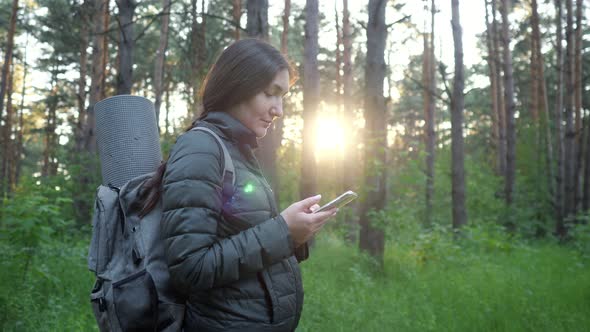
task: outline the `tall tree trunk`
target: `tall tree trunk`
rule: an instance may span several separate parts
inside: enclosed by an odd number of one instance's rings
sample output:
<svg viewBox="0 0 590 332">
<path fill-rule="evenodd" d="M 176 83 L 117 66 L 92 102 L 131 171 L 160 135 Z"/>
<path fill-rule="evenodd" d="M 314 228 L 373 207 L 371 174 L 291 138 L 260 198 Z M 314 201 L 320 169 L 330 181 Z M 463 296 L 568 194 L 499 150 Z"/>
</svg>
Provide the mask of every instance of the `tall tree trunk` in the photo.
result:
<svg viewBox="0 0 590 332">
<path fill-rule="evenodd" d="M 262 166 L 265 170 L 270 182 L 270 184 L 274 192 L 274 196 L 277 203 L 280 207 L 280 180 L 278 162 L 278 150 L 281 145 L 283 135 L 284 119 L 288 110 L 284 107 L 284 116 L 275 120 L 273 126 L 269 130 L 266 137 L 261 141 L 262 147 L 258 151 Z M 288 42 L 289 20 L 291 8 L 291 0 L 285 0 L 283 19 L 283 30 L 281 36 L 281 52 L 286 55 L 288 51 Z"/>
<path fill-rule="evenodd" d="M 84 145 L 86 151 L 93 155 L 97 152 L 96 144 L 95 129 L 94 105 L 101 100 L 104 94 L 104 86 L 106 59 L 109 51 L 105 48 L 106 35 L 105 24 L 107 26 L 108 0 L 98 0 L 94 2 L 93 15 L 93 42 L 92 63 L 91 82 L 89 94 L 89 102 L 84 133 L 85 140 Z"/>
<path fill-rule="evenodd" d="M 539 41 L 535 35 L 535 28 L 533 27 L 533 32 L 530 36 L 530 66 L 531 88 L 529 107 L 532 123 L 534 141 L 532 145 L 534 148 L 534 159 L 535 176 L 539 179 L 544 178 L 543 165 L 541 159 L 543 155 L 543 145 L 541 141 L 539 116 L 541 100 L 540 95 L 540 85 L 541 79 L 539 76 L 539 58 L 541 54 L 537 53 L 537 45 Z M 540 205 L 545 203 L 544 191 L 542 187 L 542 181 L 536 181 L 535 184 L 536 188 L 533 195 L 536 196 L 534 206 L 535 209 L 540 209 Z M 534 15 L 531 15 L 531 27 L 536 22 L 532 22 L 535 18 Z M 537 227 L 536 232 L 541 232 L 541 228 Z M 531 5 L 531 7 L 536 6 L 536 3 Z"/>
<path fill-rule="evenodd" d="M 201 76 L 206 60 L 206 10 L 204 0 L 201 1 L 201 22 L 198 24 L 197 17 L 197 0 L 192 0 L 192 15 L 191 38 L 191 49 L 190 53 L 192 57 L 191 69 L 192 73 L 190 80 L 190 85 L 192 93 L 190 103 L 191 117 L 196 117 L 199 113 L 200 97 L 199 95 Z"/>
<path fill-rule="evenodd" d="M 550 120 L 548 106 L 548 98 L 546 90 L 546 83 L 544 71 L 544 61 L 543 57 L 539 25 L 539 20 L 537 0 L 532 0 L 531 6 L 532 12 L 531 20 L 533 47 L 531 52 L 535 54 L 535 65 L 533 68 L 533 80 L 537 80 L 536 88 L 538 89 L 535 93 L 539 101 L 538 105 L 541 112 L 539 129 L 542 134 L 542 142 L 545 146 L 545 159 L 547 174 L 548 188 L 552 202 L 555 193 L 554 182 L 553 152 L 552 143 L 552 138 L 550 126 Z"/>
<path fill-rule="evenodd" d="M 116 2 L 119 10 L 118 21 L 120 31 L 119 42 L 119 63 L 117 81 L 117 94 L 131 94 L 131 90 L 133 77 L 133 54 L 135 42 L 133 18 L 137 4 L 135 0 L 117 0 Z"/>
<path fill-rule="evenodd" d="M 233 0 L 232 5 L 233 3 L 233 7 L 232 14 L 233 20 L 236 25 L 235 24 L 234 35 L 234 39 L 239 41 L 240 37 L 240 22 L 242 14 L 242 4 L 241 0 Z"/>
<path fill-rule="evenodd" d="M 281 36 L 281 53 L 286 54 L 288 53 L 288 40 L 289 22 L 291 11 L 291 0 L 285 0 L 284 5 L 284 12 L 282 20 L 283 24 L 283 30 Z"/>
<path fill-rule="evenodd" d="M 22 165 L 22 156 L 24 147 L 23 146 L 24 124 L 23 118 L 24 108 L 24 92 L 21 99 L 21 105 L 18 111 L 18 130 L 16 134 L 16 144 L 14 164 L 14 180 L 13 182 L 16 187 L 19 182 Z M 23 92 L 24 90 L 24 84 L 25 86 L 24 80 L 25 76 L 23 76 Z M 26 65 L 25 67 L 25 74 L 26 72 Z"/>
<path fill-rule="evenodd" d="M 318 61 L 319 46 L 318 42 L 319 20 L 319 9 L 318 0 L 306 0 L 305 15 L 304 65 L 303 86 L 303 119 L 304 123 L 302 137 L 303 141 L 302 152 L 302 170 L 300 182 L 300 197 L 305 198 L 317 194 L 316 171 L 316 164 L 314 154 L 314 147 L 315 143 L 313 140 L 320 96 Z"/>
<path fill-rule="evenodd" d="M 302 164 L 302 171 L 300 189 L 300 195 L 302 199 L 316 194 L 316 164 L 314 154 L 314 143 L 312 139 L 314 136 L 316 120 L 318 110 L 320 89 L 319 84 L 318 58 L 319 48 L 318 40 L 319 22 L 319 6 L 317 0 L 307 0 L 305 10 L 305 29 L 303 91 L 304 101 L 303 119 L 304 121 L 303 131 Z"/>
<path fill-rule="evenodd" d="M 55 175 L 54 169 L 55 159 L 56 141 L 54 137 L 56 135 L 55 131 L 57 126 L 56 123 L 56 113 L 58 105 L 58 84 L 57 80 L 58 66 L 54 65 L 52 69 L 52 74 L 50 92 L 46 99 L 46 103 L 47 109 L 44 142 L 43 162 L 42 171 L 42 176 L 46 177 Z"/>
<path fill-rule="evenodd" d="M 504 79 L 504 95 L 506 122 L 506 162 L 505 185 L 505 194 L 506 204 L 508 208 L 512 207 L 514 186 L 516 170 L 516 157 L 515 153 L 516 147 L 516 136 L 515 119 L 514 115 L 515 111 L 513 74 L 512 62 L 512 58 L 510 46 L 510 37 L 508 16 L 508 12 L 510 5 L 510 0 L 502 0 L 502 6 L 500 7 L 502 18 L 502 33 L 503 55 Z M 508 221 L 509 228 L 514 226 L 511 221 Z M 512 216 L 509 212 L 507 216 Z"/>
<path fill-rule="evenodd" d="M 83 139 L 83 148 L 87 153 L 82 160 L 82 170 L 79 175 L 78 183 L 85 190 L 92 187 L 91 181 L 98 170 L 97 164 L 94 159 L 96 155 L 97 151 L 95 132 L 95 122 L 94 105 L 104 97 L 106 68 L 108 53 L 108 42 L 106 37 L 109 17 L 109 0 L 97 0 L 90 2 L 91 6 L 90 10 L 92 19 L 92 37 L 91 75 L 90 88 L 88 98 L 88 107 L 86 113 L 86 120 L 84 124 Z M 77 222 L 86 223 L 89 216 L 90 206 L 90 202 L 86 200 L 84 196 L 76 195 L 73 198 Z"/>
<path fill-rule="evenodd" d="M 4 60 L 1 77 L 0 86 L 0 121 L 3 117 L 4 101 L 7 89 L 13 90 L 7 87 L 11 85 L 10 71 L 13 56 L 14 38 L 16 28 L 16 24 L 18 8 L 18 0 L 13 0 L 9 24 L 8 33 L 6 39 L 6 48 L 4 52 Z M 0 199 L 3 197 L 7 187 L 5 164 L 7 167 L 9 155 L 4 153 L 0 159 L 0 165 L 2 168 L 0 182 Z M 7 133 L 10 133 L 11 127 L 6 124 L 10 122 L 10 115 L 8 113 L 8 106 L 7 109 L 7 114 L 5 120 L 5 125 L 3 129 L 4 135 L 2 135 L 3 139 L 2 144 L 7 146 L 10 144 L 6 138 L 11 136 Z"/>
<path fill-rule="evenodd" d="M 348 106 L 344 111 L 344 120 L 345 132 L 352 134 L 354 129 L 352 125 L 355 116 L 354 111 L 353 82 L 352 69 L 352 30 L 350 22 L 350 13 L 348 7 L 348 0 L 343 0 L 342 37 L 343 51 L 342 55 L 343 67 L 342 87 L 343 103 Z M 345 151 L 348 162 L 344 163 L 344 171 L 346 175 L 343 182 L 346 189 L 350 190 L 355 188 L 357 176 L 359 174 L 358 163 L 359 157 L 357 153 L 356 145 L 348 139 L 345 143 Z M 347 228 L 346 239 L 349 243 L 356 243 L 358 231 L 357 217 L 358 213 L 357 209 L 358 203 L 344 214 L 344 222 Z"/>
<path fill-rule="evenodd" d="M 165 127 L 164 136 L 166 136 L 167 137 L 170 133 L 169 129 L 170 127 L 169 114 L 170 116 L 170 91 L 171 87 L 170 86 L 171 84 L 170 65 L 166 66 L 165 75 L 166 79 L 165 80 L 165 101 L 166 105 L 165 112 Z"/>
<path fill-rule="evenodd" d="M 106 98 L 107 94 L 107 90 L 106 79 L 109 74 L 107 71 L 107 65 L 110 59 L 108 51 L 109 47 L 109 43 L 108 32 L 110 29 L 110 0 L 106 0 L 106 5 L 104 8 L 103 31 L 105 36 L 102 38 L 103 46 L 103 50 L 105 50 L 105 54 L 102 58 L 102 62 L 101 67 L 104 74 L 101 78 L 101 92 L 100 96 L 98 100 Z M 111 65 L 110 68 L 119 68 L 119 62 L 115 66 Z M 117 56 L 117 62 L 119 59 Z"/>
<path fill-rule="evenodd" d="M 567 43 L 564 62 L 565 87 L 566 91 L 564 104 L 565 108 L 565 121 L 564 164 L 565 196 L 564 201 L 564 217 L 569 217 L 575 213 L 575 171 L 575 156 L 576 134 L 574 124 L 573 104 L 574 100 L 574 42 L 573 13 L 572 0 L 566 0 L 566 43 Z"/>
<path fill-rule="evenodd" d="M 364 250 L 377 259 L 381 266 L 383 265 L 384 241 L 384 232 L 382 228 L 376 225 L 377 221 L 372 219 L 372 212 L 379 211 L 385 208 L 386 159 L 387 137 L 386 105 L 383 93 L 383 85 L 386 72 L 384 54 L 387 35 L 387 28 L 385 22 L 386 0 L 369 0 L 368 8 L 367 41 L 367 49 L 365 75 L 365 137 L 364 141 L 365 151 L 365 166 L 364 183 L 367 189 L 365 200 L 361 203 L 359 245 L 360 249 Z"/>
<path fill-rule="evenodd" d="M 584 180 L 583 193 L 583 211 L 590 211 L 590 116 L 586 116 L 586 129 L 585 162 Z"/>
<path fill-rule="evenodd" d="M 4 120 L 2 145 L 2 151 L 3 157 L 0 172 L 0 180 L 2 183 L 2 191 L 0 191 L 0 200 L 5 194 L 9 194 L 12 190 L 12 185 L 10 179 L 12 178 L 11 173 L 12 165 L 14 162 L 12 154 L 14 143 L 11 138 L 11 134 L 13 129 L 13 122 L 12 124 L 13 112 L 12 95 L 13 89 L 14 67 L 12 64 L 7 78 L 6 97 L 6 112 Z"/>
<path fill-rule="evenodd" d="M 496 95 L 496 102 L 498 106 L 498 149 L 497 153 L 498 173 L 505 177 L 507 160 L 506 158 L 507 154 L 506 123 L 506 107 L 504 95 L 504 83 L 501 78 L 502 76 L 502 62 L 500 52 L 500 33 L 496 16 L 497 10 L 497 0 L 491 0 L 492 6 L 492 28 L 493 34 L 492 43 L 495 67 L 496 70 L 495 75 L 497 84 Z"/>
<path fill-rule="evenodd" d="M 557 90 L 555 101 L 555 113 L 554 117 L 556 132 L 556 151 L 557 167 L 555 183 L 556 188 L 555 193 L 556 235 L 563 237 L 566 233 L 564 222 L 564 178 L 565 174 L 564 161 L 564 139 L 562 122 L 563 108 L 563 98 L 564 60 L 562 46 L 562 5 L 561 0 L 555 0 L 556 12 L 556 63 L 556 68 L 558 69 Z"/>
<path fill-rule="evenodd" d="M 492 102 L 492 139 L 496 154 L 496 162 L 495 169 L 499 174 L 500 162 L 500 146 L 499 129 L 500 125 L 499 122 L 500 102 L 498 98 L 498 83 L 499 79 L 496 70 L 497 65 L 494 45 L 493 44 L 493 38 L 496 38 L 492 25 L 489 20 L 488 0 L 484 0 L 485 5 L 486 35 L 486 43 L 488 55 L 487 59 L 491 91 L 490 95 Z"/>
<path fill-rule="evenodd" d="M 336 115 L 341 124 L 346 122 L 346 115 L 343 109 L 342 84 L 342 76 L 341 72 L 342 68 L 342 54 L 340 46 L 342 45 L 342 31 L 340 26 L 338 6 L 338 0 L 334 0 L 334 11 L 336 43 L 335 48 L 335 60 L 334 64 L 335 78 L 334 98 L 333 103 L 336 110 Z M 338 154 L 334 170 L 334 175 L 331 182 L 334 183 L 337 191 L 342 192 L 348 190 L 345 186 L 344 178 L 346 177 L 345 164 L 345 159 L 343 155 Z"/>
<path fill-rule="evenodd" d="M 247 28 L 246 26 L 247 34 L 251 37 L 258 38 L 268 40 L 269 35 L 268 16 L 268 0 L 248 0 L 247 3 Z"/>
<path fill-rule="evenodd" d="M 19 0 L 13 0 L 12 5 L 11 14 L 9 24 L 8 33 L 6 39 L 6 48 L 4 52 L 4 61 L 2 69 L 1 79 L 0 84 L 0 120 L 3 116 L 4 104 L 4 100 L 6 92 L 7 86 L 8 77 L 11 66 L 13 49 L 14 45 L 14 37 L 16 29 L 16 24 Z"/>
<path fill-rule="evenodd" d="M 19 181 L 22 162 L 23 142 L 24 127 L 23 114 L 26 91 L 26 82 L 28 71 L 28 67 L 27 58 L 29 38 L 29 34 L 27 32 L 26 38 L 23 57 L 23 73 L 21 95 L 20 103 L 18 111 L 18 125 L 17 130 L 15 134 L 16 140 L 15 148 L 14 165 L 13 164 L 14 169 L 13 174 L 14 178 L 13 182 L 16 187 Z"/>
<path fill-rule="evenodd" d="M 581 177 L 583 161 L 583 136 L 582 113 L 582 97 L 583 93 L 582 74 L 582 44 L 583 40 L 582 31 L 582 12 L 583 8 L 582 4 L 582 0 L 576 0 L 576 18 L 575 41 L 574 60 L 574 72 L 573 76 L 574 88 L 574 102 L 575 124 L 575 146 L 576 155 L 573 179 L 574 183 L 574 213 L 578 212 L 582 198 L 582 194 Z"/>
<path fill-rule="evenodd" d="M 159 45 L 156 54 L 154 69 L 154 80 L 153 87 L 154 85 L 155 105 L 156 120 L 159 129 L 159 120 L 161 104 L 162 103 L 163 85 L 164 67 L 166 56 L 166 52 L 168 41 L 168 35 L 171 5 L 171 0 L 163 0 L 162 19 L 160 28 Z"/>
<path fill-rule="evenodd" d="M 266 136 L 258 142 L 260 146 L 256 153 L 265 175 L 273 191 L 276 201 L 279 202 L 279 181 L 277 159 L 278 150 L 282 137 L 282 123 L 278 123 L 282 119 L 275 121 L 268 131 Z M 268 40 L 268 0 L 249 0 L 247 3 L 247 34 L 251 37 Z"/>
<path fill-rule="evenodd" d="M 336 40 L 335 59 L 336 75 L 336 88 L 335 86 L 336 94 L 336 98 L 335 102 L 339 112 L 342 105 L 341 93 L 342 87 L 342 75 L 341 77 L 342 60 L 340 46 L 342 43 L 342 35 L 341 30 L 339 24 L 339 18 L 337 4 L 338 0 L 334 0 L 334 4 L 335 20 Z"/>
<path fill-rule="evenodd" d="M 454 45 L 455 71 L 451 104 L 452 147 L 452 188 L 453 210 L 453 227 L 457 229 L 467 223 L 467 216 L 465 206 L 465 193 L 464 150 L 463 132 L 464 86 L 463 44 L 462 43 L 462 29 L 460 21 L 459 4 L 459 0 L 452 0 L 452 18 L 451 22 L 452 26 Z"/>
<path fill-rule="evenodd" d="M 88 56 L 87 52 L 89 35 L 88 8 L 90 5 L 90 0 L 85 0 L 80 8 L 80 19 L 82 23 L 80 33 L 80 60 L 79 67 L 80 75 L 78 83 L 78 92 L 77 96 L 78 106 L 78 116 L 76 122 L 75 132 L 74 133 L 75 145 L 74 149 L 76 156 L 83 150 L 83 132 L 86 119 L 86 110 L 85 106 L 86 102 L 87 68 L 88 64 Z"/>
<path fill-rule="evenodd" d="M 425 224 L 427 227 L 431 225 L 432 205 L 432 200 L 434 196 L 434 168 L 436 136 L 435 129 L 435 97 L 436 93 L 435 72 L 436 66 L 434 52 L 434 17 L 436 10 L 434 4 L 434 0 L 432 0 L 430 9 L 431 15 L 430 37 L 424 30 L 424 63 L 423 67 L 424 87 L 423 91 L 424 101 L 425 129 L 426 161 L 426 169 Z"/>
</svg>

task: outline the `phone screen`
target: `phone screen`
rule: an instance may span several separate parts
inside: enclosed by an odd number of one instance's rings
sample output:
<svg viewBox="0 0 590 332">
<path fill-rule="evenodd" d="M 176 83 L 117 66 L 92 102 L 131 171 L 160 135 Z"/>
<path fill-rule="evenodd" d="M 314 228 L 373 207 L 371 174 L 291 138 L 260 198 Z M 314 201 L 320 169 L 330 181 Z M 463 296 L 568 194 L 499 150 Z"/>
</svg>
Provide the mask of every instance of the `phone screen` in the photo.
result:
<svg viewBox="0 0 590 332">
<path fill-rule="evenodd" d="M 322 211 L 329 210 L 333 208 L 339 208 L 349 203 L 358 197 L 358 195 L 352 191 L 347 191 L 333 200 L 326 204 L 322 206 L 318 209 L 313 212 L 316 213 Z"/>
</svg>

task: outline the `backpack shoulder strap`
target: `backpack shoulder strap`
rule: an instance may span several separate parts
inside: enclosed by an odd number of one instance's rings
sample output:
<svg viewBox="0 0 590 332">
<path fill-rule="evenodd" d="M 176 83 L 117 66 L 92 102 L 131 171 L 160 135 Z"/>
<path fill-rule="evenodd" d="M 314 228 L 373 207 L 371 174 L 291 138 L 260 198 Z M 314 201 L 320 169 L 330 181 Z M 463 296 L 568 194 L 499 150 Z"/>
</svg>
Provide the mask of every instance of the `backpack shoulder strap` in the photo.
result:
<svg viewBox="0 0 590 332">
<path fill-rule="evenodd" d="M 224 164 L 223 181 L 223 196 L 229 199 L 233 195 L 235 183 L 235 170 L 233 162 L 228 150 L 222 139 L 213 131 L 208 128 L 204 127 L 195 127 L 190 130 L 199 131 L 203 131 L 208 133 L 215 138 L 218 144 L 221 148 L 223 153 Z"/>
</svg>

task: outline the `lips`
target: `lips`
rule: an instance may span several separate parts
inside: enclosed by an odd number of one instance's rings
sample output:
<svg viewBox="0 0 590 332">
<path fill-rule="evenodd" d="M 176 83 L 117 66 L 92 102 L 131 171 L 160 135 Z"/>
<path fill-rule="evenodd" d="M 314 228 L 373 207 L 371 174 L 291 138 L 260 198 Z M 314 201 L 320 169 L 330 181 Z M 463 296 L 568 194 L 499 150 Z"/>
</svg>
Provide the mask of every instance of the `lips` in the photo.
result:
<svg viewBox="0 0 590 332">
<path fill-rule="evenodd" d="M 271 123 L 272 125 L 272 121 L 261 120 L 264 124 L 265 122 L 265 125 L 267 128 L 270 127 Z"/>
</svg>

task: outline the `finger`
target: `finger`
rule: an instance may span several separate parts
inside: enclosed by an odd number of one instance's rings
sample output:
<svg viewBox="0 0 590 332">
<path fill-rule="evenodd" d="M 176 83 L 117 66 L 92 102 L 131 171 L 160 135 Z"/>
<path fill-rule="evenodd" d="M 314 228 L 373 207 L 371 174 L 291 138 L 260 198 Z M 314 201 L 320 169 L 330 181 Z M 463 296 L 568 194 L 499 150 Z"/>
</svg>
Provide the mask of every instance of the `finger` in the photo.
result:
<svg viewBox="0 0 590 332">
<path fill-rule="evenodd" d="M 303 207 L 304 209 L 308 209 L 315 204 L 316 204 L 320 201 L 321 197 L 321 195 L 315 195 L 317 196 L 309 197 L 299 202 Z"/>
<path fill-rule="evenodd" d="M 309 208 L 310 212 L 313 212 L 320 208 L 320 205 L 319 204 L 315 204 Z"/>
<path fill-rule="evenodd" d="M 332 209 L 333 210 L 330 210 L 334 212 L 324 219 L 319 220 L 315 225 L 315 228 L 314 233 L 316 233 L 320 231 L 328 221 L 334 217 L 337 213 L 338 209 Z"/>
<path fill-rule="evenodd" d="M 323 221 L 328 219 L 336 214 L 338 210 L 337 208 L 332 208 L 332 209 L 324 211 L 317 212 L 313 214 L 314 220 L 314 222 L 323 222 Z"/>
</svg>

